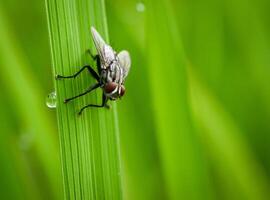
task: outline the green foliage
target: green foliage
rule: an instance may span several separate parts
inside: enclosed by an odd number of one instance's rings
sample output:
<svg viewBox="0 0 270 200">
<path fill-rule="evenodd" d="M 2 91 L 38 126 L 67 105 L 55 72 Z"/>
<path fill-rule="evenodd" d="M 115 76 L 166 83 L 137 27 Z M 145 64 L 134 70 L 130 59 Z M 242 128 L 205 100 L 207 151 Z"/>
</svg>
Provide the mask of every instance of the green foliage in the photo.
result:
<svg viewBox="0 0 270 200">
<path fill-rule="evenodd" d="M 199 135 L 206 148 L 211 158 L 215 160 L 214 165 L 223 170 L 218 172 L 221 180 L 222 180 L 224 189 L 229 199 L 266 199 L 270 195 L 268 190 L 269 186 L 268 180 L 265 177 L 265 173 L 261 167 L 256 161 L 252 152 L 242 137 L 242 135 L 239 129 L 234 123 L 229 115 L 209 92 L 204 87 L 191 70 L 190 75 L 191 98 L 194 117 L 198 130 Z"/>
<path fill-rule="evenodd" d="M 130 47 L 133 62 L 130 76 L 127 81 L 127 95 L 131 98 L 119 103 L 120 130 L 124 159 L 126 193 L 127 199 L 163 199 L 184 197 L 184 199 L 254 199 L 258 198 L 265 199 L 268 195 L 267 189 L 269 184 L 264 166 L 269 170 L 269 159 L 262 150 L 268 151 L 269 138 L 266 132 L 270 130 L 263 117 L 269 116 L 268 105 L 264 104 L 266 109 L 263 113 L 257 102 L 263 102 L 267 99 L 265 92 L 269 90 L 269 83 L 265 82 L 258 87 L 253 85 L 255 79 L 246 80 L 247 70 L 255 71 L 259 70 L 256 65 L 260 60 L 251 63 L 247 61 L 267 51 L 258 38 L 252 43 L 240 36 L 248 35 L 250 27 L 232 31 L 226 20 L 243 17 L 243 21 L 232 22 L 235 27 L 243 27 L 243 23 L 249 23 L 242 14 L 250 11 L 251 4 L 241 2 L 246 6 L 244 10 L 237 2 L 229 4 L 225 7 L 221 2 L 210 1 L 162 1 L 158 3 L 146 0 L 145 12 L 136 12 L 137 1 L 119 1 L 108 1 L 108 22 L 112 43 L 120 49 Z M 200 80 L 197 85 L 206 84 L 207 90 L 197 90 L 191 77 L 187 80 L 186 70 L 190 63 Z M 249 18 L 254 22 L 255 33 L 259 24 L 266 24 L 265 18 L 258 19 L 259 13 Z M 204 94 L 214 93 L 221 107 L 217 109 L 211 98 L 205 99 Z M 253 3 L 257 9 L 262 9 L 264 2 Z M 143 162 L 143 168 L 139 165 L 134 166 L 134 160 Z M 142 176 L 146 177 L 143 184 L 138 184 Z M 245 48 L 251 44 L 258 49 Z M 268 76 L 267 68 L 264 68 L 265 75 L 259 77 Z M 232 114 L 223 116 L 223 111 Z M 126 112 L 130 113 L 130 117 L 126 117 Z M 207 115 L 215 111 L 216 115 Z M 232 12 L 237 13 L 231 18 Z M 213 134 L 218 134 L 213 140 Z M 186 94 L 193 93 L 192 97 Z M 244 103 L 241 94 L 245 97 Z M 247 54 L 242 51 L 242 46 Z M 182 124 L 183 120 L 189 121 Z M 267 139 L 262 142 L 261 138 Z M 225 146 L 220 144 L 226 142 Z M 238 44 L 238 40 L 243 42 Z"/>
<path fill-rule="evenodd" d="M 84 72 L 81 76 L 73 80 L 63 80 L 55 81 L 55 85 L 57 96 L 57 114 L 60 139 L 65 193 L 65 198 L 70 199 L 121 199 L 122 194 L 121 189 L 121 181 L 120 166 L 117 116 L 115 103 L 111 103 L 112 107 L 110 110 L 104 109 L 88 109 L 83 112 L 81 116 L 78 116 L 79 109 L 90 103 L 101 104 L 101 91 L 93 92 L 88 95 L 67 104 L 63 103 L 64 99 L 81 93 L 94 83 L 93 78 Z M 84 65 L 90 62 L 93 67 L 93 63 L 86 51 L 91 48 L 93 53 L 93 43 L 91 39 L 90 27 L 93 26 L 108 40 L 104 3 L 98 0 L 89 2 L 85 0 L 77 1 L 55 1 L 47 0 L 47 6 L 49 27 L 53 67 L 54 74 L 68 75 L 73 74 L 79 70 Z"/>
<path fill-rule="evenodd" d="M 209 193 L 208 185 L 204 181 L 205 176 L 202 170 L 204 166 L 200 155 L 197 141 L 193 134 L 189 110 L 187 92 L 187 82 L 185 57 L 181 43 L 180 32 L 177 26 L 171 5 L 168 1 L 162 1 L 158 4 L 154 1 L 150 1 L 147 5 L 148 11 L 147 35 L 148 63 L 150 83 L 152 90 L 151 92 L 153 101 L 154 113 L 157 129 L 157 135 L 160 152 L 164 170 L 165 180 L 170 199 L 199 199 L 203 196 L 208 199 Z M 161 11 L 164 15 L 159 15 Z M 159 20 L 159 24 L 154 22 Z"/>
<path fill-rule="evenodd" d="M 36 198 L 49 197 L 57 199 L 61 196 L 61 190 L 59 177 L 60 175 L 60 167 L 58 146 L 55 133 L 55 128 L 49 114 L 44 106 L 44 95 L 41 91 L 41 87 L 38 81 L 32 73 L 26 58 L 17 43 L 13 33 L 6 19 L 5 15 L 1 10 L 0 25 L 1 45 L 0 49 L 1 55 L 1 82 L 3 94 L 1 108 L 1 118 L 11 119 L 10 121 L 2 120 L 4 129 L 0 132 L 4 139 L 2 148 L 7 147 L 7 151 L 3 151 L 3 156 L 7 161 L 2 161 L 13 168 L 20 169 L 18 173 L 11 176 L 22 179 L 18 186 L 22 191 L 22 198 Z M 40 176 L 40 180 L 32 180 L 31 175 Z M 37 191 L 31 192 L 32 188 L 35 188 L 35 183 L 39 187 Z M 3 190 L 7 195 L 11 190 Z M 8 177 L 12 174 L 2 172 Z M 10 142 L 12 145 L 8 146 Z M 14 159 L 8 159 L 9 157 Z"/>
<path fill-rule="evenodd" d="M 110 35 L 110 44 L 118 51 L 125 49 L 131 52 L 132 63 L 131 70 L 126 82 L 126 95 L 116 103 L 112 102 L 112 109 L 87 109 L 81 117 L 77 116 L 79 109 L 88 103 L 101 103 L 101 91 L 97 91 L 66 105 L 62 103 L 64 99 L 82 92 L 95 81 L 84 71 L 77 79 L 53 81 L 57 92 L 57 120 L 54 117 L 55 112 L 44 107 L 44 97 L 51 91 L 52 76 L 49 55 L 49 46 L 44 5 L 37 1 L 27 0 L 28 9 L 23 6 L 25 2 L 11 0 L 2 3 L 0 15 L 0 65 L 1 69 L 0 80 L 1 85 L 0 112 L 0 127 L 0 157 L 1 189 L 1 197 L 8 199 L 46 199 L 47 195 L 54 199 L 61 199 L 62 190 L 60 186 L 62 179 L 59 173 L 56 126 L 57 122 L 60 138 L 65 199 L 121 199 L 134 200 L 194 199 L 263 200 L 269 198 L 270 176 L 270 135 L 270 123 L 269 40 L 269 2 L 265 0 L 254 1 L 234 0 L 215 1 L 211 0 L 162 0 L 158 1 L 116 0 L 63 0 L 57 1 L 47 0 L 47 8 L 53 69 L 53 75 L 58 74 L 68 75 L 78 71 L 83 64 L 95 64 L 86 52 L 89 48 L 94 51 L 89 27 L 93 24 L 107 41 Z M 121 171 L 119 163 L 119 145 L 121 152 Z"/>
</svg>

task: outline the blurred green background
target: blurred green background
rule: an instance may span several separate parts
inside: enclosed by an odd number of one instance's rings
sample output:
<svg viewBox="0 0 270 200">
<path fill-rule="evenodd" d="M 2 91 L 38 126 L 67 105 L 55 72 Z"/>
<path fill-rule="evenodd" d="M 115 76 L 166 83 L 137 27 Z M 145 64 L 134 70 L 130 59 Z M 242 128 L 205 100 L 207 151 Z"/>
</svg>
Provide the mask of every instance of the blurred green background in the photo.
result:
<svg viewBox="0 0 270 200">
<path fill-rule="evenodd" d="M 158 1 L 106 0 L 107 19 L 111 44 L 116 50 L 128 49 L 132 58 L 132 68 L 126 83 L 127 92 L 124 98 L 117 102 L 119 120 L 122 162 L 123 168 L 123 184 L 124 200 L 154 199 L 270 199 L 270 37 L 270 2 L 266 0 L 223 0 L 219 1 L 209 0 L 162 0 Z M 45 102 L 46 96 L 53 91 L 49 43 L 46 17 L 45 2 L 40 0 L 10 1 L 0 0 L 0 91 L 0 199 L 62 199 L 63 194 L 56 119 L 55 110 L 47 108 Z"/>
</svg>

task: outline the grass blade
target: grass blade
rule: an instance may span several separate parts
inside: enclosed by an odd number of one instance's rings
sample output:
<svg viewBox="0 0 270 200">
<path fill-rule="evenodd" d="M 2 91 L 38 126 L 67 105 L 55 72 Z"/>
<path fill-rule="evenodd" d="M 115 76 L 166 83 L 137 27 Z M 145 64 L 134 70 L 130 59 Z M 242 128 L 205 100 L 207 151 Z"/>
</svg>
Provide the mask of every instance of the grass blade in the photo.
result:
<svg viewBox="0 0 270 200">
<path fill-rule="evenodd" d="M 186 64 L 185 55 L 181 43 L 180 32 L 177 26 L 175 17 L 174 16 L 171 2 L 163 0 L 157 3 L 153 0 L 148 0 L 149 4 L 146 6 L 148 14 L 147 29 L 148 60 L 150 76 L 150 83 L 152 91 L 152 102 L 154 106 L 155 121 L 157 128 L 157 135 L 166 184 L 168 192 L 169 199 L 202 199 L 202 195 L 206 199 L 212 199 L 212 192 L 209 186 L 209 182 L 202 157 L 197 140 L 194 135 L 192 125 L 189 108 L 187 90 Z"/>
<path fill-rule="evenodd" d="M 88 109 L 79 118 L 77 114 L 80 108 L 87 104 L 92 103 L 101 104 L 101 91 L 96 91 L 92 93 L 66 105 L 62 104 L 64 99 L 75 95 L 84 91 L 89 85 L 94 83 L 93 79 L 84 72 L 81 76 L 73 80 L 62 80 L 55 82 L 57 97 L 57 113 L 59 132 L 60 136 L 62 161 L 65 194 L 67 199 L 122 199 L 120 169 L 118 131 L 116 109 L 116 105 L 112 102 L 112 109 L 108 110 L 104 109 Z M 90 30 L 92 24 L 108 42 L 107 28 L 104 2 L 101 0 L 94 0 L 90 1 L 84 0 L 58 0 L 60 1 L 46 0 L 51 46 L 53 69 L 53 74 L 62 74 L 66 75 L 76 73 L 84 64 L 89 63 L 93 66 L 90 56 L 86 54 L 86 50 L 91 48 L 93 53 L 93 43 L 91 39 Z"/>
<path fill-rule="evenodd" d="M 193 114 L 201 139 L 213 160 L 218 170 L 223 181 L 222 187 L 226 188 L 225 194 L 227 195 L 229 199 L 267 199 L 269 196 L 269 181 L 265 178 L 266 176 L 265 172 L 256 159 L 245 140 L 241 132 L 229 115 L 215 98 L 203 85 L 198 79 L 195 73 L 191 69 L 189 77 L 190 81 L 190 91 Z"/>
<path fill-rule="evenodd" d="M 44 97 L 41 91 L 41 87 L 38 81 L 31 72 L 31 68 L 19 46 L 17 42 L 6 18 L 5 14 L 0 7 L 1 12 L 0 13 L 0 43 L 1 41 L 0 52 L 1 80 L 2 90 L 6 92 L 10 106 L 8 106 L 9 112 L 13 112 L 18 120 L 19 127 L 26 130 L 25 135 L 33 139 L 26 154 L 27 159 L 31 160 L 35 160 L 37 167 L 31 166 L 32 175 L 37 176 L 41 173 L 43 175 L 40 181 L 36 181 L 39 187 L 45 186 L 39 192 L 44 194 L 48 197 L 56 199 L 61 198 L 60 185 L 59 181 L 60 173 L 59 152 L 57 146 L 57 140 L 54 134 L 55 132 L 55 128 L 45 106 Z M 45 190 L 46 183 L 48 186 Z M 17 135 L 22 136 L 22 133 Z M 16 145 L 15 149 L 18 148 Z"/>
</svg>

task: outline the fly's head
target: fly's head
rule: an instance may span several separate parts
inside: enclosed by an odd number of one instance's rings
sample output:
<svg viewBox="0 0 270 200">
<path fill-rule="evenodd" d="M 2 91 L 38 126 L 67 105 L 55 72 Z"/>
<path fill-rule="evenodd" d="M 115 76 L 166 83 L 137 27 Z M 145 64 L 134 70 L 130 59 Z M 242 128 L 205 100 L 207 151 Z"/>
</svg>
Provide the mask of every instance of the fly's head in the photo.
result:
<svg viewBox="0 0 270 200">
<path fill-rule="evenodd" d="M 103 88 L 105 95 L 111 100 L 115 100 L 122 97 L 125 93 L 125 88 L 123 84 L 119 84 L 115 82 L 109 82 L 105 84 Z"/>
</svg>

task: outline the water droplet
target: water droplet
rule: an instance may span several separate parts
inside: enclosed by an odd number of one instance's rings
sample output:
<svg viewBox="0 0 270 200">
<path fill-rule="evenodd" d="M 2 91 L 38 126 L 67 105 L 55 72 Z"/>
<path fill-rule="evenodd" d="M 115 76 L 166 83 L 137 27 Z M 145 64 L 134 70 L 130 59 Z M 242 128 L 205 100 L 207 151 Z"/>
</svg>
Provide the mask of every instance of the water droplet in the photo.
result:
<svg viewBox="0 0 270 200">
<path fill-rule="evenodd" d="M 139 12 L 144 12 L 145 10 L 145 6 L 142 2 L 138 2 L 136 5 L 136 10 Z"/>
<path fill-rule="evenodd" d="M 56 92 L 54 91 L 49 94 L 48 95 L 46 99 L 46 104 L 48 108 L 56 108 Z"/>
</svg>

